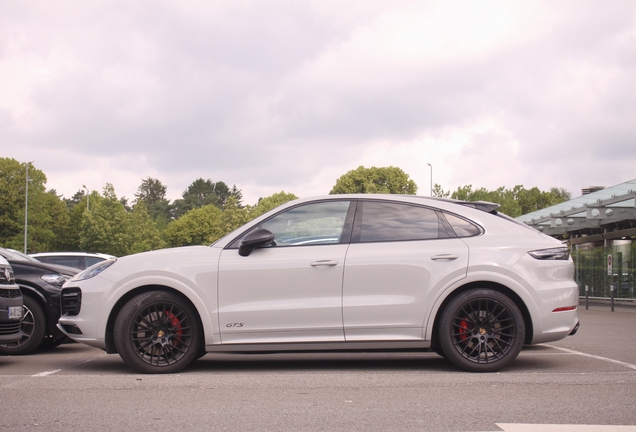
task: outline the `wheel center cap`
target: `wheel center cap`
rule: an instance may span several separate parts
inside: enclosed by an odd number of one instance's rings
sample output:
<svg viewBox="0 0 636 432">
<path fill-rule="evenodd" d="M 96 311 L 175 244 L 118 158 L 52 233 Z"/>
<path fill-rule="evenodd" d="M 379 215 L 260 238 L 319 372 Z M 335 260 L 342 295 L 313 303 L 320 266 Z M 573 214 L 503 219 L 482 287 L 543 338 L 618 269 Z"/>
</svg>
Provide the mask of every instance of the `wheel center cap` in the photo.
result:
<svg viewBox="0 0 636 432">
<path fill-rule="evenodd" d="M 487 332 L 487 330 L 482 327 L 479 329 L 479 333 L 482 335 L 486 334 Z"/>
<path fill-rule="evenodd" d="M 160 338 L 164 336 L 165 335 L 164 331 L 161 330 L 157 333 L 157 337 L 161 337 Z"/>
</svg>

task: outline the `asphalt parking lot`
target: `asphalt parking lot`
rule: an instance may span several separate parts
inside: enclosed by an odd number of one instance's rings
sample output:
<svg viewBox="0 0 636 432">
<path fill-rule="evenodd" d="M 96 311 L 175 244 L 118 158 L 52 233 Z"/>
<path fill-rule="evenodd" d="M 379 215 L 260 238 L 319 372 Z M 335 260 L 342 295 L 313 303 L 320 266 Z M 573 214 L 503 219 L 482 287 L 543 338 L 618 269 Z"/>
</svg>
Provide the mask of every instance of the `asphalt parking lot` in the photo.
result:
<svg viewBox="0 0 636 432">
<path fill-rule="evenodd" d="M 181 373 L 172 375 L 139 375 L 128 368 L 119 357 L 80 344 L 69 344 L 23 357 L 0 357 L 0 386 L 3 396 L 0 430 L 92 430 L 242 430 L 253 431 L 304 430 L 310 431 L 359 430 L 505 431 L 636 431 L 636 307 L 619 307 L 612 313 L 606 305 L 580 309 L 582 326 L 578 334 L 558 342 L 525 348 L 512 366 L 498 373 L 474 374 L 461 372 L 435 353 L 350 353 L 256 354 L 246 355 L 208 354 Z"/>
</svg>

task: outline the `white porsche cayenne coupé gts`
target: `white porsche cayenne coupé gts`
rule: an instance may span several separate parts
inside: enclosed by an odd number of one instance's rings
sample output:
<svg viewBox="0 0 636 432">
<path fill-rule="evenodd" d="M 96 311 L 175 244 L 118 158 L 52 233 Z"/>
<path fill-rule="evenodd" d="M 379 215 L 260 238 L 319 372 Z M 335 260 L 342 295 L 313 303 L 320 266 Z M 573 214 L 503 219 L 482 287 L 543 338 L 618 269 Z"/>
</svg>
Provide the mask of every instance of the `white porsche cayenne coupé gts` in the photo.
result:
<svg viewBox="0 0 636 432">
<path fill-rule="evenodd" d="M 265 214 L 210 245 L 159 250 L 101 262 L 80 273 L 64 285 L 59 328 L 76 341 L 119 354 L 128 365 L 144 374 L 177 372 L 207 352 L 366 350 L 433 350 L 466 371 L 493 372 L 513 362 L 523 345 L 555 341 L 575 333 L 578 327 L 578 287 L 573 278 L 573 263 L 564 244 L 496 212 L 499 205 L 396 195 L 335 195 L 292 201 Z"/>
</svg>

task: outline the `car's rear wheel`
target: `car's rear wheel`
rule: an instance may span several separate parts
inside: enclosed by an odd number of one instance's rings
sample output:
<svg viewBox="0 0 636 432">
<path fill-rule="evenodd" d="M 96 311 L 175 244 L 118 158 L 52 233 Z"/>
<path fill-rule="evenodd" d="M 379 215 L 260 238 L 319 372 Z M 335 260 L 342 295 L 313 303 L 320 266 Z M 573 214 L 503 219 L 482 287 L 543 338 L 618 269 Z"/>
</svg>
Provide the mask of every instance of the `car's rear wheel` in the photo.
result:
<svg viewBox="0 0 636 432">
<path fill-rule="evenodd" d="M 516 304 L 508 297 L 502 293 L 491 289 L 473 289 L 460 294 L 447 305 L 442 314 L 439 327 L 439 342 L 442 349 L 448 359 L 463 370 L 474 372 L 491 372 L 496 371 L 510 364 L 518 355 L 522 347 L 525 336 L 525 323 L 522 315 Z"/>
<path fill-rule="evenodd" d="M 115 345 L 122 359 L 130 366 L 143 373 L 171 373 L 179 371 L 190 364 L 196 357 L 201 346 L 201 334 L 196 311 L 189 302 L 176 294 L 162 291 L 152 291 L 137 296 L 128 301 L 117 316 L 114 327 L 114 339 Z"/>
<path fill-rule="evenodd" d="M 20 355 L 29 354 L 40 346 L 45 338 L 46 326 L 46 316 L 38 301 L 27 295 L 23 295 L 23 317 L 21 321 L 21 329 L 24 335 L 19 341 L 9 344 L 0 345 L 0 354 L 11 355 Z"/>
</svg>

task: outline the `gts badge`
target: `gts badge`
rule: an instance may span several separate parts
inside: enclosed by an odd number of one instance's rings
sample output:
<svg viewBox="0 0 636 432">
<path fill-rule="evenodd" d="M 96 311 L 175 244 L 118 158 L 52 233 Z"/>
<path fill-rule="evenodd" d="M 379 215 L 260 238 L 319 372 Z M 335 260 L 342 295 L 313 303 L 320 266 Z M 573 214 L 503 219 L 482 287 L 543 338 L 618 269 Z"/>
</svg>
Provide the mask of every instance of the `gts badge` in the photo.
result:
<svg viewBox="0 0 636 432">
<path fill-rule="evenodd" d="M 245 325 L 242 323 L 229 323 L 225 325 L 227 326 L 225 327 L 230 328 L 237 328 L 242 327 Z"/>
</svg>

